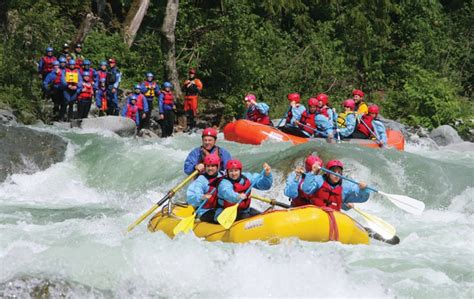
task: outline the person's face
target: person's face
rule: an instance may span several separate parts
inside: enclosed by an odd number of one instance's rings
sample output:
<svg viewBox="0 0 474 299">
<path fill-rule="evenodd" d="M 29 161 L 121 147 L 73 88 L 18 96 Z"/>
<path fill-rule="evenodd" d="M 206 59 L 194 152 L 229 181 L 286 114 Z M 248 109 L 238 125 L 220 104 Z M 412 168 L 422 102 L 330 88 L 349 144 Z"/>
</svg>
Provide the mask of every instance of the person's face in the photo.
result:
<svg viewBox="0 0 474 299">
<path fill-rule="evenodd" d="M 90 78 L 90 76 L 85 76 L 83 77 L 84 81 L 88 82 Z"/>
<path fill-rule="evenodd" d="M 247 100 L 244 100 L 244 104 L 246 108 L 249 108 L 251 106 L 251 102 Z"/>
<path fill-rule="evenodd" d="M 79 53 L 83 50 L 81 48 L 75 48 L 76 53 Z"/>
<path fill-rule="evenodd" d="M 312 112 L 312 114 L 316 112 L 318 107 L 316 106 L 309 106 L 309 110 L 311 114 Z"/>
<path fill-rule="evenodd" d="M 63 52 L 66 53 L 70 52 L 69 51 L 69 48 L 63 48 Z"/>
<path fill-rule="evenodd" d="M 47 54 L 47 56 L 52 56 L 53 54 L 53 52 L 52 51 L 48 51 Z"/>
<path fill-rule="evenodd" d="M 165 91 L 170 92 L 171 90 L 171 88 L 170 87 L 166 87 L 165 90 Z"/>
<path fill-rule="evenodd" d="M 140 89 L 134 89 L 135 94 L 138 94 L 142 91 Z"/>
<path fill-rule="evenodd" d="M 134 99 L 133 99 L 129 102 L 133 105 L 137 104 L 136 103 L 136 100 Z"/>
<path fill-rule="evenodd" d="M 361 98 L 360 95 L 354 95 L 353 98 L 356 103 L 360 102 Z"/>
<path fill-rule="evenodd" d="M 202 142 L 204 149 L 208 150 L 212 149 L 215 145 L 216 143 L 216 139 L 214 137 L 210 136 L 205 136 L 202 138 Z"/>
<path fill-rule="evenodd" d="M 205 165 L 205 171 L 208 175 L 213 176 L 218 172 L 218 165 Z"/>
<path fill-rule="evenodd" d="M 75 67 L 75 65 L 73 64 L 69 64 L 69 68 L 72 69 L 76 68 Z"/>
<path fill-rule="evenodd" d="M 153 76 L 149 76 L 148 75 L 147 80 L 151 82 L 153 80 Z"/>
<path fill-rule="evenodd" d="M 236 180 L 240 177 L 240 173 L 241 173 L 240 169 L 228 169 L 227 171 L 228 175 L 232 180 Z"/>
<path fill-rule="evenodd" d="M 194 78 L 195 76 L 195 74 L 193 73 L 189 73 L 189 78 Z"/>
<path fill-rule="evenodd" d="M 375 113 L 369 113 L 369 117 L 370 116 L 374 118 L 378 115 Z"/>
<path fill-rule="evenodd" d="M 66 67 L 66 63 L 64 62 L 60 62 L 60 66 L 61 68 L 65 68 Z"/>
<path fill-rule="evenodd" d="M 337 176 L 332 174 L 329 174 L 329 181 L 334 184 L 337 184 L 342 179 Z M 341 175 L 342 175 L 342 169 L 339 167 L 334 167 L 330 169 L 330 170 Z"/>
<path fill-rule="evenodd" d="M 109 65 L 111 68 L 115 67 L 116 63 L 112 62 L 110 62 Z"/>
<path fill-rule="evenodd" d="M 344 106 L 345 111 L 351 111 L 352 109 L 352 108 L 348 106 Z"/>
<path fill-rule="evenodd" d="M 106 65 L 102 65 L 100 66 L 101 70 L 105 71 L 107 68 L 107 66 Z"/>
</svg>

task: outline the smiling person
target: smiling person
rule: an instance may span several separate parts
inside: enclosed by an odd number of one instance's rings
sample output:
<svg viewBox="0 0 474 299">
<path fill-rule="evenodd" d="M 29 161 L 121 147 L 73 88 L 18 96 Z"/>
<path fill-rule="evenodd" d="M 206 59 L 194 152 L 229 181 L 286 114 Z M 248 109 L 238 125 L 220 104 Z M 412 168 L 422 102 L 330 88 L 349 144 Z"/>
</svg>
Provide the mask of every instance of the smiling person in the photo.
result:
<svg viewBox="0 0 474 299">
<path fill-rule="evenodd" d="M 368 201 L 370 193 L 365 182 L 361 182 L 357 185 L 342 179 L 340 177 L 327 173 L 319 176 L 320 167 L 318 163 L 313 164 L 311 172 L 306 173 L 305 179 L 301 187 L 301 190 L 308 195 L 309 200 L 314 206 L 329 208 L 336 211 L 340 211 L 342 208 L 347 209 L 346 203 L 363 202 Z M 332 160 L 326 163 L 326 168 L 338 174 L 342 175 L 344 166 L 342 162 L 338 160 Z"/>
<path fill-rule="evenodd" d="M 198 170 L 201 174 L 204 170 L 204 163 L 203 165 L 204 158 L 210 154 L 216 154 L 220 159 L 220 169 L 224 171 L 226 163 L 231 159 L 230 153 L 225 149 L 216 145 L 217 139 L 217 131 L 212 128 L 205 128 L 202 133 L 202 145 L 193 149 L 188 155 L 185 161 L 184 166 L 184 172 L 189 176 L 194 170 Z"/>
<path fill-rule="evenodd" d="M 243 168 L 241 161 L 234 159 L 228 161 L 226 164 L 226 174 L 218 186 L 218 208 L 215 214 L 215 220 L 225 208 L 232 206 L 238 203 L 237 215 L 236 220 L 248 218 L 260 214 L 260 212 L 250 207 L 251 201 L 251 189 L 254 188 L 260 190 L 269 190 L 273 184 L 273 179 L 270 166 L 266 163 L 263 164 L 264 173 L 256 173 L 242 172 Z"/>
</svg>

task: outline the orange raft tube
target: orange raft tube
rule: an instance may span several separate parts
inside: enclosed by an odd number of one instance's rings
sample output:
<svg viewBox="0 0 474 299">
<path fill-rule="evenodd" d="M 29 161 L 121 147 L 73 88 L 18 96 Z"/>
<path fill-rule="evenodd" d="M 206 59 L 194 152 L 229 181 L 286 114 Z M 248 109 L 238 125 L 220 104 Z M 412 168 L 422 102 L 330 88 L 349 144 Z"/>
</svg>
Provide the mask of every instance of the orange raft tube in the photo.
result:
<svg viewBox="0 0 474 299">
<path fill-rule="evenodd" d="M 308 142 L 314 140 L 324 140 L 321 138 L 303 138 L 285 133 L 273 127 L 268 126 L 247 120 L 237 120 L 237 121 L 227 124 L 224 128 L 225 139 L 231 141 L 240 143 L 258 145 L 267 140 L 273 140 L 285 142 L 291 142 L 296 145 Z M 405 143 L 404 137 L 401 132 L 394 130 L 387 130 L 387 142 L 388 148 L 394 148 L 403 152 Z M 373 148 L 380 148 L 376 142 L 368 139 L 345 139 L 341 142 L 345 143 L 356 144 Z"/>
</svg>

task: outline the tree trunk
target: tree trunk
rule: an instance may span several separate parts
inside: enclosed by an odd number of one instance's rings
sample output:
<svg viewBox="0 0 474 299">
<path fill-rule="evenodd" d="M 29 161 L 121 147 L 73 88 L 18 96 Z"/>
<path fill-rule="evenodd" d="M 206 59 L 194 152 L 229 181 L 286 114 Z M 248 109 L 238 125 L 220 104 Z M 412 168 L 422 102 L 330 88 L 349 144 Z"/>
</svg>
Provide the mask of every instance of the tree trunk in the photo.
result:
<svg viewBox="0 0 474 299">
<path fill-rule="evenodd" d="M 162 45 L 163 53 L 165 57 L 165 71 L 167 79 L 173 84 L 174 88 L 177 98 L 182 98 L 182 94 L 176 66 L 175 45 L 175 30 L 179 6 L 179 0 L 168 0 L 167 3 L 165 15 L 162 26 L 161 30 L 162 36 Z"/>
<path fill-rule="evenodd" d="M 127 14 L 124 24 L 124 40 L 129 48 L 133 44 L 136 34 L 139 29 L 142 22 L 149 6 L 150 0 L 133 0 L 130 8 Z"/>
<path fill-rule="evenodd" d="M 99 20 L 98 16 L 97 18 L 93 13 L 88 13 L 82 22 L 78 31 L 75 37 L 72 42 L 72 44 L 83 43 L 83 42 L 85 38 Z"/>
</svg>

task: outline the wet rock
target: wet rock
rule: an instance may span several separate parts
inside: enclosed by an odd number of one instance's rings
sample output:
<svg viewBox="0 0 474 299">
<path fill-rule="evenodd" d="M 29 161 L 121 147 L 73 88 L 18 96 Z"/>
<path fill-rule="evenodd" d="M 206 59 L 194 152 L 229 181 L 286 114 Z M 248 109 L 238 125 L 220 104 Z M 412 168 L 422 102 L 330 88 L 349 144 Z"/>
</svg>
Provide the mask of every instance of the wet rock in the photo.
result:
<svg viewBox="0 0 474 299">
<path fill-rule="evenodd" d="M 37 131 L 26 127 L 6 126 L 0 124 L 0 181 L 4 181 L 7 175 L 15 173 L 32 173 L 49 168 L 53 164 L 64 160 L 67 144 L 64 140 L 57 136 L 49 133 Z"/>
<path fill-rule="evenodd" d="M 384 125 L 386 129 L 396 130 L 402 132 L 406 139 L 408 136 L 408 132 L 406 126 L 397 121 L 385 118 L 383 116 L 379 115 L 378 117 L 382 122 Z"/>
<path fill-rule="evenodd" d="M 416 134 L 408 133 L 409 137 L 406 140 L 407 142 L 424 147 L 430 149 L 434 150 L 438 150 L 439 148 L 435 141 L 428 137 L 420 137 L 420 136 Z"/>
<path fill-rule="evenodd" d="M 71 123 L 72 127 L 78 127 L 83 129 L 104 130 L 112 131 L 122 137 L 126 137 L 135 136 L 136 132 L 136 126 L 135 122 L 128 118 L 123 117 L 119 116 L 103 116 L 105 117 L 92 118 L 88 118 L 75 121 Z"/>
<path fill-rule="evenodd" d="M 458 134 L 456 130 L 452 127 L 448 125 L 443 125 L 435 129 L 429 134 L 430 138 L 434 140 L 439 146 L 444 146 L 455 143 L 459 143 L 463 141 Z"/>
<path fill-rule="evenodd" d="M 448 145 L 442 148 L 445 149 L 454 151 L 465 152 L 470 151 L 474 151 L 474 143 L 465 141 L 458 143 L 453 143 Z"/>
<path fill-rule="evenodd" d="M 139 131 L 138 136 L 146 139 L 155 138 L 159 138 L 159 136 L 152 131 L 147 129 L 143 129 Z"/>
<path fill-rule="evenodd" d="M 0 124 L 10 125 L 14 125 L 17 124 L 17 120 L 16 118 L 11 111 L 7 110 L 0 109 Z"/>
</svg>

